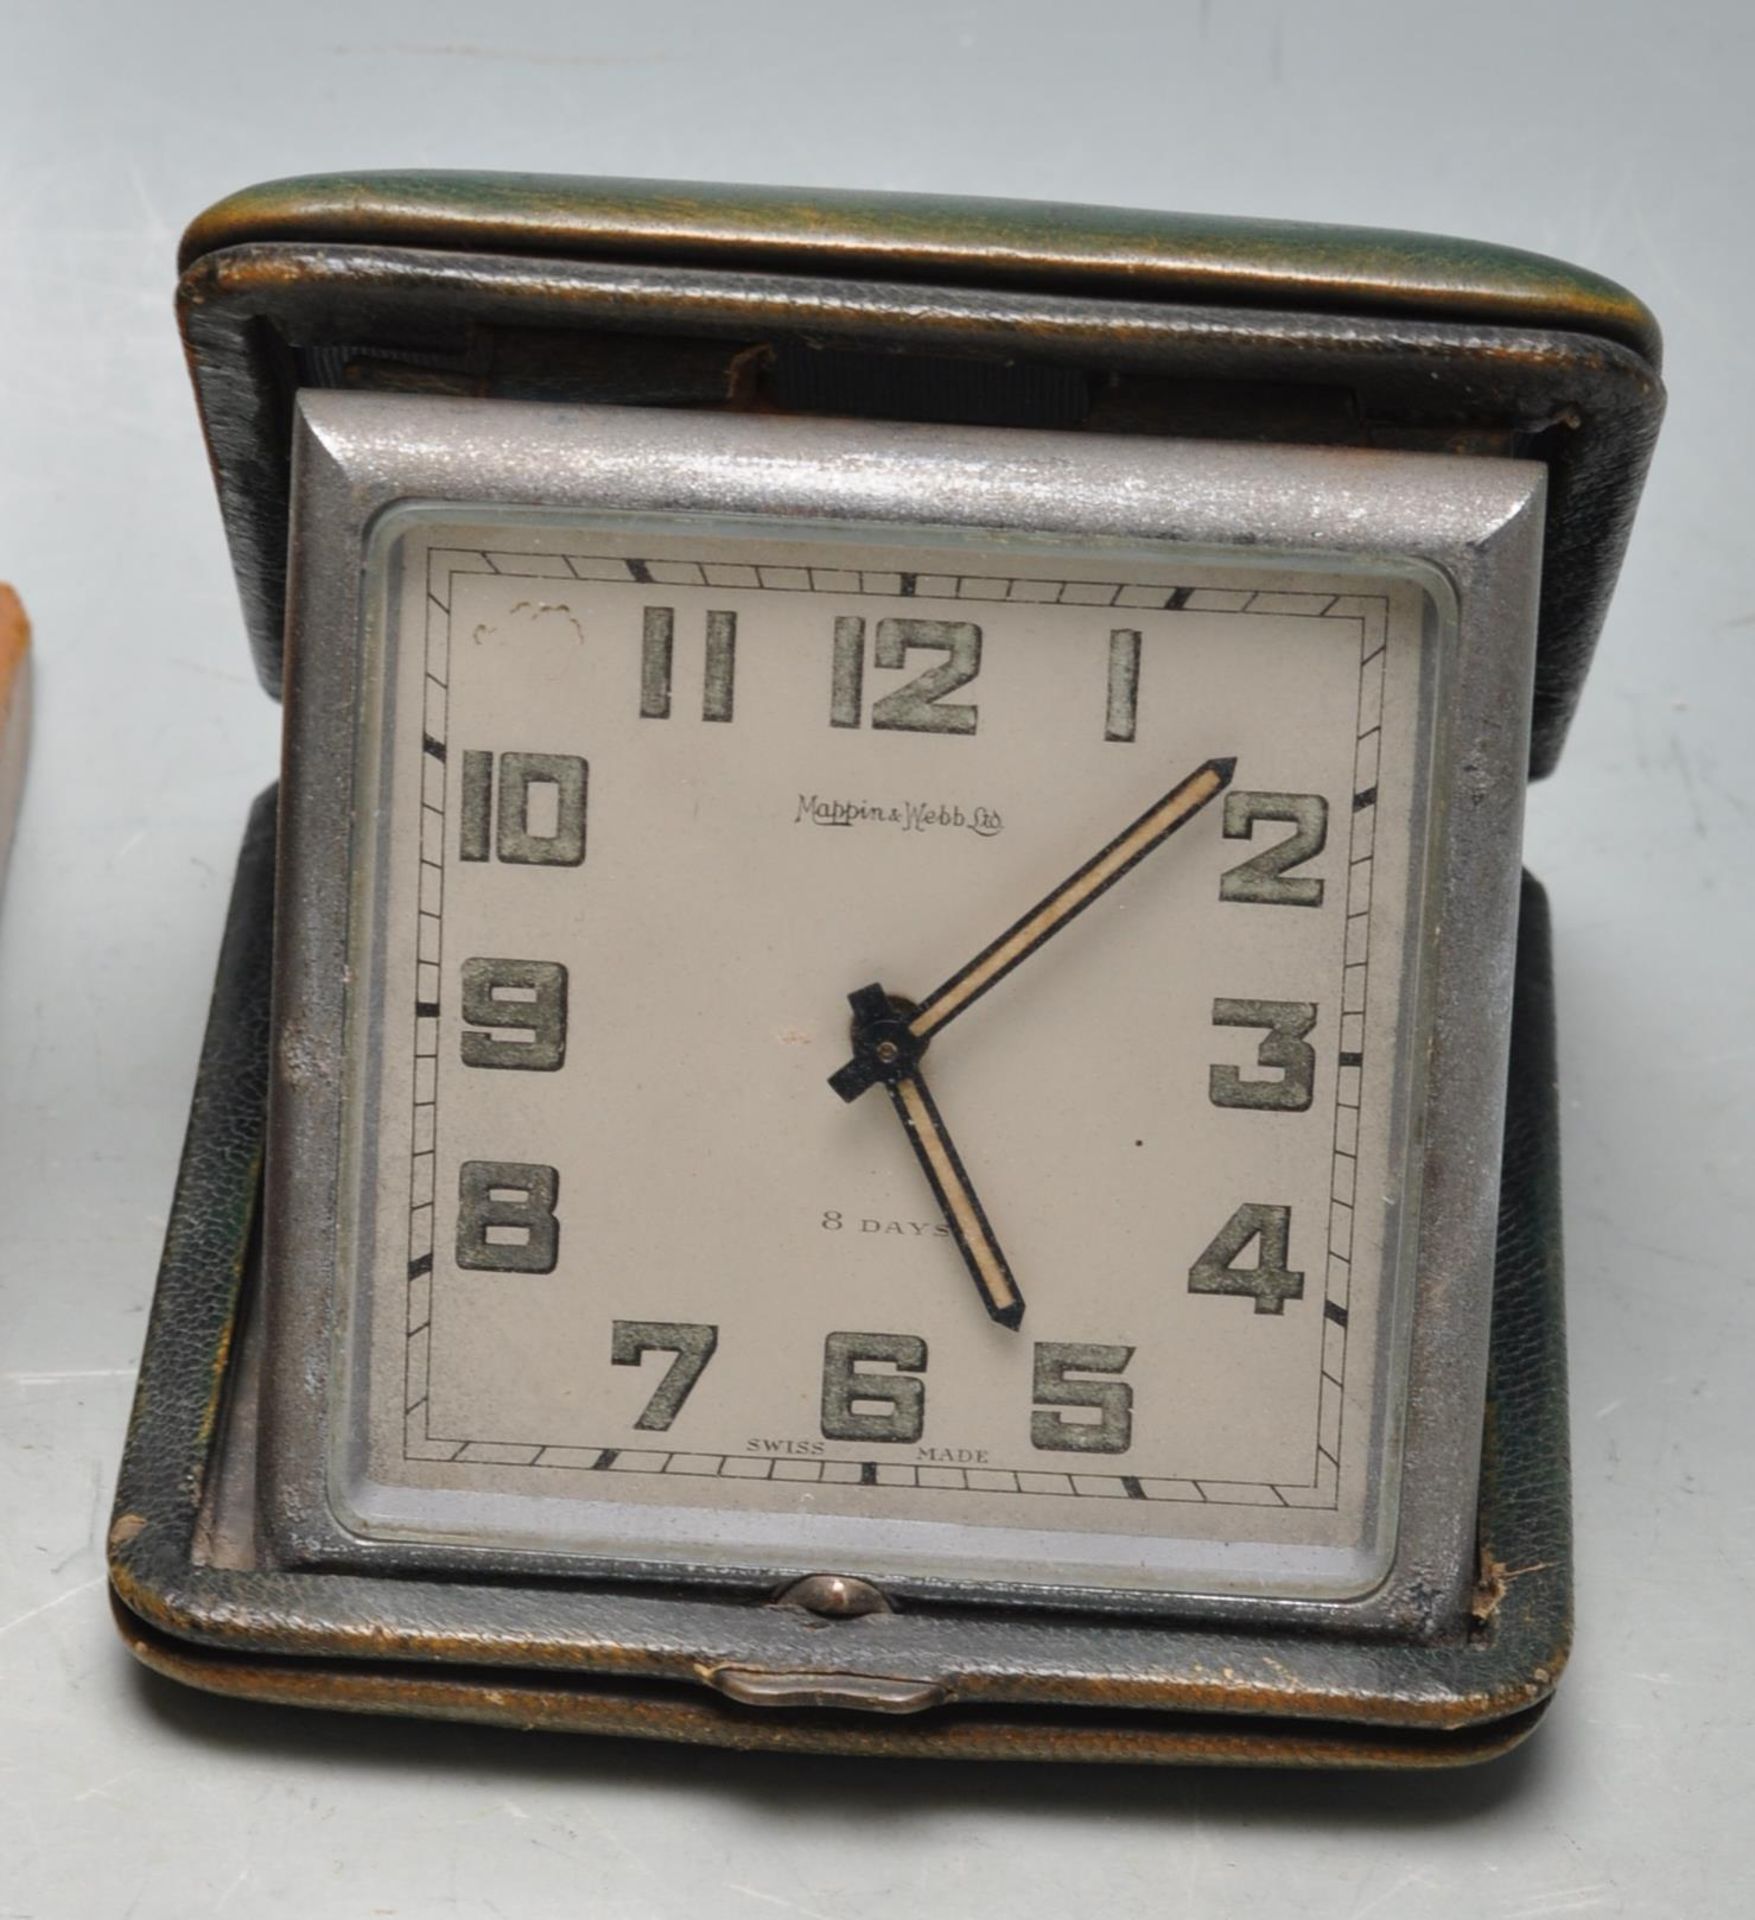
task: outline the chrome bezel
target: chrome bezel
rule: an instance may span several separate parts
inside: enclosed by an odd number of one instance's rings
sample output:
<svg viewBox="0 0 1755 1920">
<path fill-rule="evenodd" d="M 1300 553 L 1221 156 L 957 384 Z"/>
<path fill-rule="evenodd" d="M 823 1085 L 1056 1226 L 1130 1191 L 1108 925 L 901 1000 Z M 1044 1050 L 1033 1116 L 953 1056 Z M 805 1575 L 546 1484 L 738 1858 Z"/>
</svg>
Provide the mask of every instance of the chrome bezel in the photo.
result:
<svg viewBox="0 0 1755 1920">
<path fill-rule="evenodd" d="M 1458 620 L 1433 758 L 1434 831 L 1427 877 L 1426 1078 L 1420 1116 L 1419 1247 L 1407 1362 L 1399 1524 L 1389 1575 L 1371 1594 L 1349 1599 L 1223 1594 L 1108 1594 L 997 1583 L 899 1582 L 922 1596 L 1376 1630 L 1458 1616 L 1473 1575 L 1473 1543 L 1544 485 L 1539 466 L 1499 460 L 946 428 L 918 428 L 326 393 L 302 396 L 296 447 L 275 1017 L 265 1241 L 270 1363 L 263 1520 L 277 1557 L 288 1565 L 564 1575 L 586 1583 L 671 1582 L 684 1605 L 694 1580 L 762 1588 L 797 1567 L 691 1569 L 563 1555 L 364 1540 L 337 1522 L 328 1481 L 333 1407 L 322 1359 L 338 1352 L 342 1290 L 337 1258 L 349 938 L 366 539 L 388 506 L 409 501 L 778 517 L 790 529 L 803 521 L 1002 529 L 1034 535 L 1164 541 L 1301 556 L 1311 567 L 1348 560 L 1436 569 L 1451 586 Z"/>
</svg>

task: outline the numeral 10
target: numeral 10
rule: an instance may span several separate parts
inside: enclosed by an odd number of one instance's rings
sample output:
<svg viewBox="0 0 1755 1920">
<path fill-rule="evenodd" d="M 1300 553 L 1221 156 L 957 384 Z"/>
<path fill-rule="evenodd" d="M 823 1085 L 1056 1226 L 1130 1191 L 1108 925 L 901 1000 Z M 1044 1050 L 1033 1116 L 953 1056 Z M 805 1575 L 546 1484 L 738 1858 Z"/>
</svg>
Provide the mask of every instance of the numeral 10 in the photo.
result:
<svg viewBox="0 0 1755 1920">
<path fill-rule="evenodd" d="M 588 763 L 575 755 L 471 750 L 464 752 L 460 809 L 459 857 L 466 862 L 498 861 L 516 865 L 573 867 L 583 863 L 586 850 Z"/>
</svg>

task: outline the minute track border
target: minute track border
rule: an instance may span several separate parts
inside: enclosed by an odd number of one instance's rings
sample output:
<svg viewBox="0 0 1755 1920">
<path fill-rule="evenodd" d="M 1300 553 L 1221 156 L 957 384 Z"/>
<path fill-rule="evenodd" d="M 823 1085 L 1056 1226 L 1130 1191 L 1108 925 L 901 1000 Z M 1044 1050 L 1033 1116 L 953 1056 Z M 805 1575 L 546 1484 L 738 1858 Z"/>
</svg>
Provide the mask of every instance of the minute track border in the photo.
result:
<svg viewBox="0 0 1755 1920">
<path fill-rule="evenodd" d="M 404 1383 L 403 1460 L 695 1478 L 720 1478 L 1043 1496 L 1134 1499 L 1168 1503 L 1336 1511 L 1339 1506 L 1359 1123 L 1372 913 L 1378 748 L 1388 647 L 1388 596 L 1077 580 L 1008 573 L 818 567 L 433 546 L 426 555 L 417 943 Z M 1350 794 L 1345 928 L 1331 1126 L 1330 1216 L 1325 1242 L 1317 1420 L 1308 1482 L 1261 1482 L 834 1458 L 812 1459 L 438 1436 L 431 1432 L 430 1372 L 437 1124 L 437 1057 L 441 1030 L 451 606 L 457 576 L 500 577 L 587 584 L 898 597 L 981 605 L 1073 605 L 1099 610 L 1354 620 L 1360 629 L 1354 772 Z M 567 572 L 533 570 L 535 558 L 562 562 Z"/>
</svg>

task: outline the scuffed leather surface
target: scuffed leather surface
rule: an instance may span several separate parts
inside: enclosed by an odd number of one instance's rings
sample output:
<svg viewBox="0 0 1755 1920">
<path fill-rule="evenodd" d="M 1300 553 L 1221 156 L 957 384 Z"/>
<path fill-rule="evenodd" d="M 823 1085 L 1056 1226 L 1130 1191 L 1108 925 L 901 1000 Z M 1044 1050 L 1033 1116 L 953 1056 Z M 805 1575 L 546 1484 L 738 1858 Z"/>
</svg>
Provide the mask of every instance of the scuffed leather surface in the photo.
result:
<svg viewBox="0 0 1755 1920">
<path fill-rule="evenodd" d="M 1485 1571 L 1475 1621 L 1442 1642 L 1178 1627 L 1040 1613 L 989 1616 L 923 1606 L 831 1624 L 744 1598 L 569 1582 L 517 1585 L 199 1565 L 194 1548 L 197 1508 L 216 1433 L 259 1195 L 268 1032 L 273 813 L 270 796 L 251 815 L 111 1527 L 111 1575 L 125 1638 L 146 1663 L 211 1691 L 377 1712 L 438 1715 L 741 1746 L 991 1757 L 1198 1760 L 1264 1764 L 1435 1765 L 1486 1757 L 1526 1734 L 1558 1678 L 1571 1636 L 1571 1578 L 1551 979 L 1546 901 L 1533 881 L 1524 890 L 1480 1522 Z M 950 1705 L 905 1721 L 740 1709 L 702 1685 L 719 1666 L 756 1664 L 816 1673 L 927 1674 L 945 1684 Z"/>
<path fill-rule="evenodd" d="M 264 1146 L 269 1033 L 276 791 L 271 789 L 253 804 L 244 835 L 153 1308 L 150 1317 L 118 1489 L 114 1525 L 141 1542 L 169 1538 L 188 1551 L 209 1443 L 217 1429 L 227 1360 L 236 1326 L 240 1289 L 255 1225 Z"/>
<path fill-rule="evenodd" d="M 1513 1065 L 1508 1097 L 1496 1261 L 1494 1336 L 1490 1347 L 1483 1475 L 1494 1491 L 1481 1523 L 1484 1581 L 1478 1605 L 1491 1606 L 1500 1583 L 1506 1588 L 1498 1612 L 1532 1580 L 1543 1583 L 1542 1614 L 1549 1619 L 1556 1646 L 1544 1660 L 1555 1676 L 1569 1646 L 1572 1604 L 1571 1474 L 1565 1348 L 1558 1098 L 1551 924 L 1547 896 L 1537 880 L 1524 876 L 1513 1020 Z"/>
</svg>

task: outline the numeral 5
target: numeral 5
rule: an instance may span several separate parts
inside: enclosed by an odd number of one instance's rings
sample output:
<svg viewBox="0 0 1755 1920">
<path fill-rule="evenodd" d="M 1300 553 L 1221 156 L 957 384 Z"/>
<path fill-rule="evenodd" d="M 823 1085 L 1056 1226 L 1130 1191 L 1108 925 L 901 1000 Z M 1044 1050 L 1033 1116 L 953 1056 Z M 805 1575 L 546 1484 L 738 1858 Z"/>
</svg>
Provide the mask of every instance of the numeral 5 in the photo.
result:
<svg viewBox="0 0 1755 1920">
<path fill-rule="evenodd" d="M 1037 1343 L 1034 1353 L 1033 1396 L 1037 1409 L 1031 1413 L 1030 1440 L 1035 1449 L 1117 1454 L 1127 1451 L 1131 1443 L 1132 1386 L 1116 1379 L 1068 1379 L 1069 1373 L 1120 1375 L 1131 1360 L 1134 1348 L 1125 1346 L 1070 1343 Z M 1100 1417 L 1096 1422 L 1073 1421 L 1051 1408 L 1097 1408 Z"/>
</svg>

